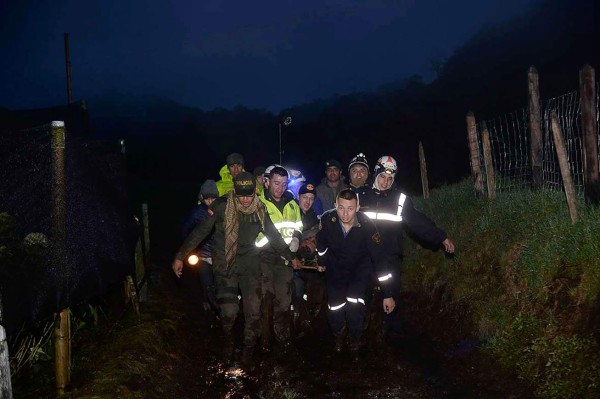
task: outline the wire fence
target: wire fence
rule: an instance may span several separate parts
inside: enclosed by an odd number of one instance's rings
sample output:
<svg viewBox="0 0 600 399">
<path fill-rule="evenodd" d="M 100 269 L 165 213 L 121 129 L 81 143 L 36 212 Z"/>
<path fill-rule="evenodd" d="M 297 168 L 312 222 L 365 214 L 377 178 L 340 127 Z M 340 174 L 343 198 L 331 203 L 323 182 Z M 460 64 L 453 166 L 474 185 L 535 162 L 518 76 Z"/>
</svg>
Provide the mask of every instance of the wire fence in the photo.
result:
<svg viewBox="0 0 600 399">
<path fill-rule="evenodd" d="M 495 178 L 495 184 L 496 192 L 527 188 L 531 187 L 532 181 L 530 143 L 529 107 L 524 108 L 484 121 L 489 133 Z M 545 101 L 541 104 L 542 124 L 542 170 L 543 188 L 552 191 L 563 191 L 562 180 L 552 134 L 550 116 L 552 111 L 556 112 L 563 132 L 570 168 L 575 186 L 580 195 L 584 189 L 584 155 L 582 139 L 583 135 L 580 111 L 580 96 L 578 91 L 574 91 Z M 477 126 L 480 163 L 484 171 L 481 176 L 486 187 L 487 177 L 483 155 L 482 135 L 484 122 L 479 122 Z M 600 85 L 596 84 L 596 122 L 600 155 L 599 97 L 598 93 Z"/>
</svg>

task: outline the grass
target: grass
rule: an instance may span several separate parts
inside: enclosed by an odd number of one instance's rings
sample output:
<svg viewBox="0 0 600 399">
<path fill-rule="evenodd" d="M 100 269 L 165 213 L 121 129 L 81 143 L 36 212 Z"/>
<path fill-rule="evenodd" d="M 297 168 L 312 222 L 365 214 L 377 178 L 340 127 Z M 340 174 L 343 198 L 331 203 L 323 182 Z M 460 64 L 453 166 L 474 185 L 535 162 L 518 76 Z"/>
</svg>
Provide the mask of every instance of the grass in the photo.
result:
<svg viewBox="0 0 600 399">
<path fill-rule="evenodd" d="M 416 206 L 443 227 L 456 244 L 457 252 L 453 259 L 448 259 L 439 253 L 424 250 L 411 243 L 407 244 L 403 280 L 405 289 L 423 291 L 431 295 L 439 295 L 435 287 L 444 286 L 443 300 L 448 304 L 459 303 L 468 307 L 479 337 L 486 349 L 503 364 L 534 384 L 540 397 L 551 398 L 576 397 L 595 397 L 600 389 L 600 361 L 597 356 L 599 329 L 597 314 L 600 300 L 600 209 L 587 205 L 580 199 L 578 206 L 579 220 L 571 224 L 563 193 L 518 190 L 502 193 L 493 201 L 475 198 L 471 184 L 466 180 L 459 184 L 434 190 L 429 200 L 415 199 Z"/>
</svg>

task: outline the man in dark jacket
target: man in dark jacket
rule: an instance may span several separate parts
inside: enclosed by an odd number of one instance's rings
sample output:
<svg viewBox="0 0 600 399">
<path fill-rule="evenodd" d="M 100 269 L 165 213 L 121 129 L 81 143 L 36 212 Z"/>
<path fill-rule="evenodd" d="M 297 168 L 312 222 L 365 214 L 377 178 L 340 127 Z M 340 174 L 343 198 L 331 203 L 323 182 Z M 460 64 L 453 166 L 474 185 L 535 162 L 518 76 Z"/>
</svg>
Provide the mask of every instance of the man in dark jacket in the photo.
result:
<svg viewBox="0 0 600 399">
<path fill-rule="evenodd" d="M 356 352 L 361 348 L 365 308 L 365 297 L 373 269 L 383 274 L 389 272 L 382 252 L 380 236 L 373 222 L 359 210 L 357 194 L 349 189 L 339 192 L 336 202 L 336 209 L 324 213 L 321 219 L 320 230 L 317 236 L 317 248 L 321 265 L 326 266 L 326 282 L 329 310 L 328 317 L 331 329 L 335 337 L 335 350 L 339 353 L 343 348 L 346 332 L 346 321 L 350 337 L 350 350 Z M 393 307 L 393 300 L 390 295 L 384 301 L 384 307 Z"/>
<path fill-rule="evenodd" d="M 212 234 L 205 239 L 199 244 L 197 255 L 199 264 L 198 264 L 203 292 L 203 309 L 208 312 L 212 311 L 215 315 L 219 316 L 219 308 L 216 299 L 214 279 L 212 268 Z M 208 217 L 208 213 L 209 207 L 219 195 L 215 180 L 207 180 L 201 185 L 198 197 L 198 204 L 185 221 L 182 230 L 183 230 L 182 239 L 186 238 L 196 226 Z"/>
<path fill-rule="evenodd" d="M 412 201 L 407 195 L 394 187 L 394 181 L 397 170 L 396 160 L 390 156 L 382 156 L 378 160 L 373 173 L 374 179 L 372 188 L 361 199 L 361 208 L 368 217 L 373 220 L 380 234 L 383 251 L 391 268 L 389 273 L 380 273 L 375 276 L 379 284 L 386 284 L 393 287 L 397 291 L 399 284 L 399 279 L 402 256 L 402 241 L 405 229 L 417 238 L 434 247 L 442 247 L 448 253 L 453 253 L 455 248 L 453 243 L 448 237 L 445 231 L 439 228 L 425 215 L 414 208 Z M 384 322 L 388 325 L 394 324 L 390 312 L 386 312 L 388 316 Z"/>
<path fill-rule="evenodd" d="M 266 208 L 256 195 L 255 177 L 249 172 L 241 172 L 233 180 L 234 189 L 225 196 L 217 198 L 208 211 L 209 217 L 199 224 L 186 239 L 177 253 L 172 263 L 172 268 L 178 278 L 182 275 L 183 259 L 214 229 L 214 245 L 212 254 L 218 301 L 220 305 L 224 335 L 224 355 L 230 358 L 233 352 L 233 344 L 232 329 L 239 309 L 238 292 L 241 291 L 245 321 L 244 334 L 244 346 L 242 361 L 244 365 L 249 365 L 260 329 L 260 311 L 261 297 L 259 248 L 254 244 L 259 233 L 264 233 L 272 247 L 296 267 L 300 267 L 300 262 L 290 250 L 269 218 Z"/>
<path fill-rule="evenodd" d="M 357 193 L 359 197 L 359 202 L 361 202 L 363 197 L 366 193 L 366 191 L 370 188 L 367 182 L 369 177 L 369 166 L 366 157 L 363 153 L 359 153 L 351 160 L 348 167 L 349 185 L 348 187 Z"/>
</svg>

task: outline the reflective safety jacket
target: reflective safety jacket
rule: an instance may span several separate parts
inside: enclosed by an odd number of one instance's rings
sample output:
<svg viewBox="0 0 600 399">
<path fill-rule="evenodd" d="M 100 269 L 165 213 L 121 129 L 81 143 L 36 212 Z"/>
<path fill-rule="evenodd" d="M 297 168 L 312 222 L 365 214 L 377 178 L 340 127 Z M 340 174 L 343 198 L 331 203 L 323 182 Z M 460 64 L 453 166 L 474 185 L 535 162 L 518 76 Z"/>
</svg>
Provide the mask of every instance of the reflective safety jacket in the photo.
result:
<svg viewBox="0 0 600 399">
<path fill-rule="evenodd" d="M 231 173 L 230 173 L 227 165 L 224 165 L 219 172 L 221 179 L 218 181 L 216 183 L 219 194 L 219 196 L 223 196 L 233 189 L 233 179 Z"/>
<path fill-rule="evenodd" d="M 276 204 L 272 199 L 266 190 L 263 195 L 259 199 L 265 204 L 270 218 L 273 223 L 287 244 L 291 242 L 293 237 L 297 237 L 300 241 L 302 232 L 302 222 L 299 205 L 294 201 L 292 193 L 285 191 L 281 199 L 281 203 Z M 256 246 L 260 248 L 265 247 L 269 242 L 268 238 L 261 233 L 256 240 Z"/>
<path fill-rule="evenodd" d="M 412 200 L 405 194 L 397 189 L 382 191 L 372 188 L 361 199 L 360 208 L 370 219 L 374 221 L 381 236 L 384 251 L 391 261 L 399 262 L 402 254 L 402 242 L 404 229 L 412 236 L 422 243 L 437 247 L 447 238 L 446 233 L 435 225 L 427 216 L 415 209 Z"/>
</svg>

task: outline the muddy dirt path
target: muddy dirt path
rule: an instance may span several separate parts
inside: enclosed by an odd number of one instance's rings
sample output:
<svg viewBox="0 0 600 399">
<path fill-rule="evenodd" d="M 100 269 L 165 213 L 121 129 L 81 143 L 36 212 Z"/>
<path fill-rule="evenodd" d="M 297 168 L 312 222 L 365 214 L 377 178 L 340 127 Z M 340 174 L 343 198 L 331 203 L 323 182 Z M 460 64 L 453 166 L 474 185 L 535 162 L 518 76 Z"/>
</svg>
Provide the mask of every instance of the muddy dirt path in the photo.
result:
<svg viewBox="0 0 600 399">
<path fill-rule="evenodd" d="M 161 259 L 155 268 L 149 291 L 149 300 L 142 304 L 142 315 L 139 321 L 129 316 L 107 334 L 84 347 L 76 361 L 71 397 L 84 398 L 484 398 L 531 398 L 531 390 L 480 353 L 475 342 L 465 339 L 449 346 L 448 337 L 438 340 L 430 338 L 424 330 L 427 318 L 417 299 L 408 295 L 403 300 L 401 317 L 404 327 L 402 332 L 385 344 L 377 343 L 370 337 L 365 351 L 357 361 L 345 353 L 335 354 L 332 350 L 332 339 L 328 333 L 325 317 L 315 321 L 312 332 L 298 339 L 287 349 L 274 347 L 270 353 L 256 352 L 254 370 L 246 373 L 237 367 L 225 365 L 220 356 L 221 334 L 217 323 L 201 306 L 199 280 L 196 273 L 188 270 L 179 281 L 171 274 L 168 259 Z M 444 324 L 446 316 L 437 313 L 434 317 Z M 439 327 L 456 332 L 455 326 Z"/>
</svg>

